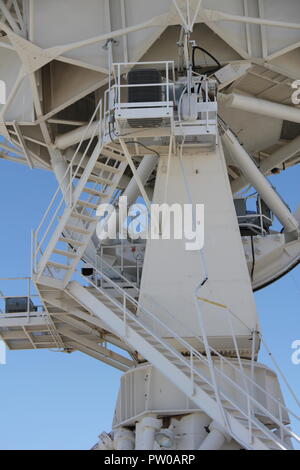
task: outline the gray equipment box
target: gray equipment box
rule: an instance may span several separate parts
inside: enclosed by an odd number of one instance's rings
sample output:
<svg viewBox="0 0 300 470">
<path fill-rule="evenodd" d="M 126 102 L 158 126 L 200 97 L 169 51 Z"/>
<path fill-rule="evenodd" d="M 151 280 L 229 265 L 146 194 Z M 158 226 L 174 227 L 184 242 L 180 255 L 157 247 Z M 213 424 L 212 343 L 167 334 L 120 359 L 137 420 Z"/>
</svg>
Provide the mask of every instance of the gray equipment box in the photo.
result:
<svg viewBox="0 0 300 470">
<path fill-rule="evenodd" d="M 37 307 L 33 304 L 32 300 L 27 297 L 12 297 L 10 298 L 6 298 L 5 301 L 5 313 L 20 313 L 27 312 L 29 306 L 29 311 L 31 312 L 35 312 L 37 311 Z"/>
</svg>

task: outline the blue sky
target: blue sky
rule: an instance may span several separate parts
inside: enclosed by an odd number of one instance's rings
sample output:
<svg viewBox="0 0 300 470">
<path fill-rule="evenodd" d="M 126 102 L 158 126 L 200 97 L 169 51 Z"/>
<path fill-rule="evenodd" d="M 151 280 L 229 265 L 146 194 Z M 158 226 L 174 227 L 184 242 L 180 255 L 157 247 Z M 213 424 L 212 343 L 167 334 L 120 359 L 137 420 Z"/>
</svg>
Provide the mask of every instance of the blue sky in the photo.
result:
<svg viewBox="0 0 300 470">
<path fill-rule="evenodd" d="M 7 352 L 7 366 L 0 366 L 0 449 L 88 449 L 96 442 L 98 434 L 103 430 L 110 430 L 120 377 L 119 372 L 99 362 L 80 353 L 67 354 L 41 350 L 33 351 Z M 32 171 L 24 166 L 0 160 L 0 201 L 1 209 L 0 278 L 7 277 L 27 276 L 30 272 L 30 247 L 31 229 L 36 227 L 56 188 L 56 183 L 52 174 L 45 171 L 37 170 Z M 293 341 L 300 338 L 300 268 L 298 267 L 284 278 L 256 294 L 257 306 L 266 340 L 278 362 L 288 378 L 296 393 L 300 398 L 300 366 L 293 365 L 291 361 L 291 345 Z M 294 211 L 300 203 L 299 185 L 300 179 L 300 165 L 271 179 Z M 296 406 L 286 393 L 287 404 L 297 413 Z M 0 290 L 8 289 L 7 283 L 0 282 Z M 264 362 L 267 358 L 263 353 L 260 360 Z M 300 434 L 300 426 L 296 426 L 295 430 Z"/>
</svg>

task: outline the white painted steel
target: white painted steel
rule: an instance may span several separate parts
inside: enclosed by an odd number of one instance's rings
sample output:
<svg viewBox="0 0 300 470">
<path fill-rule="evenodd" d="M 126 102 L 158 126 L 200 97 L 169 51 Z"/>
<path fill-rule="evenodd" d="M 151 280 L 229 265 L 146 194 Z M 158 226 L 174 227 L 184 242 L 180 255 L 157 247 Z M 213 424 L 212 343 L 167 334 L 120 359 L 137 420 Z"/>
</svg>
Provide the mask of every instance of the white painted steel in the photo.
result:
<svg viewBox="0 0 300 470">
<path fill-rule="evenodd" d="M 278 195 L 255 164 L 246 151 L 240 144 L 238 140 L 232 132 L 227 128 L 222 135 L 222 139 L 224 143 L 229 151 L 231 156 L 237 165 L 246 176 L 251 184 L 257 191 L 265 202 L 270 208 L 285 228 L 287 232 L 296 232 L 296 238 L 298 238 L 299 225 L 297 220 L 294 217 Z"/>
<path fill-rule="evenodd" d="M 212 450 L 220 450 L 223 446 L 225 443 L 227 439 L 226 435 L 226 431 L 222 430 L 218 424 L 214 422 L 209 426 L 209 428 L 210 432 L 200 447 L 199 450 L 203 450 L 207 451 Z"/>
<path fill-rule="evenodd" d="M 299 136 L 289 142 L 282 147 L 277 150 L 273 153 L 261 163 L 260 167 L 260 171 L 264 174 L 268 173 L 272 170 L 277 168 L 281 168 L 284 163 L 292 157 L 299 153 L 300 149 L 300 136 Z M 249 183 L 247 180 L 247 176 L 243 176 L 234 180 L 231 185 L 233 193 L 240 191 Z"/>
<path fill-rule="evenodd" d="M 99 318 L 116 333 L 126 337 L 127 342 L 134 345 L 148 360 L 182 391 L 188 396 L 206 413 L 220 425 L 224 427 L 223 416 L 213 393 L 206 392 L 203 387 L 198 381 L 198 374 L 197 369 L 193 369 L 195 376 L 191 386 L 191 371 L 188 366 L 188 361 L 171 347 L 159 336 L 134 315 L 123 309 L 121 303 L 118 313 L 113 314 L 111 310 L 74 280 L 68 287 L 68 292 L 82 305 Z M 285 448 L 264 425 L 255 420 L 249 415 L 249 419 L 252 425 L 252 443 L 248 442 L 249 432 L 247 428 L 231 410 L 240 413 L 241 409 L 231 401 L 226 406 L 226 400 L 222 399 L 224 415 L 229 425 L 227 432 L 247 448 L 263 450 L 274 444 L 274 448 Z M 162 324 L 158 317 L 155 321 Z M 263 441 L 258 436 L 261 432 Z M 266 414 L 272 416 L 267 410 Z M 172 336 L 176 334 L 173 331 Z"/>
<path fill-rule="evenodd" d="M 14 349 L 42 347 L 32 333 L 36 327 L 48 346 L 81 351 L 125 372 L 147 359 L 167 381 L 180 391 L 170 398 L 194 404 L 196 410 L 180 420 L 176 420 L 178 409 L 169 410 L 170 425 L 161 429 L 171 437 L 181 432 L 180 448 L 240 448 L 255 449 L 290 448 L 289 438 L 296 436 L 286 428 L 288 410 L 273 395 L 281 396 L 275 379 L 274 392 L 266 402 L 257 404 L 257 396 L 265 391 L 258 386 L 255 361 L 259 348 L 258 321 L 251 290 L 274 280 L 299 262 L 299 239 L 292 240 L 279 233 L 254 237 L 255 261 L 249 239 L 240 236 L 231 191 L 236 192 L 250 183 L 257 189 L 289 233 L 298 238 L 299 216 L 292 214 L 262 176 L 279 165 L 292 166 L 299 161 L 299 137 L 281 148 L 282 120 L 300 123 L 300 110 L 291 104 L 292 82 L 299 78 L 300 5 L 298 0 L 287 0 L 283 3 L 272 0 L 176 0 L 85 0 L 33 0 L 21 2 L 0 0 L 0 78 L 6 81 L 7 103 L 0 106 L 0 133 L 17 148 L 14 156 L 7 145 L 0 150 L 0 158 L 54 171 L 59 187 L 33 239 L 33 272 L 40 294 L 48 310 L 41 318 L 33 315 L 0 318 L 0 331 Z M 102 261 L 96 254 L 96 207 L 101 202 L 113 201 L 117 188 L 125 187 L 131 175 L 128 164 L 134 176 L 123 193 L 133 202 L 140 191 L 146 202 L 204 203 L 207 207 L 205 257 L 185 250 L 182 243 L 148 241 L 140 291 L 124 276 L 133 274 L 113 265 L 126 258 L 123 253 L 110 257 L 112 281 L 105 272 L 95 270 L 88 288 L 69 282 L 84 259 L 95 265 Z M 205 47 L 222 65 L 216 73 L 221 92 L 218 105 L 212 96 L 195 105 L 194 121 L 182 122 L 172 95 L 175 89 L 175 69 L 179 54 L 189 65 L 188 36 L 180 32 L 182 24 L 196 44 Z M 134 67 L 151 65 L 165 71 L 164 99 L 157 103 L 127 103 L 125 73 Z M 145 422 L 137 416 L 136 434 L 120 425 L 112 435 L 101 434 L 98 448 L 106 450 L 144 448 L 157 450 L 156 432 L 164 424 L 150 413 Z M 160 157 L 146 155 L 138 167 L 127 138 L 139 140 L 158 150 Z M 147 118 L 162 117 L 166 127 L 131 130 L 127 119 Z M 225 158 L 218 140 L 216 118 L 217 110 L 229 127 L 223 137 L 230 149 Z M 113 121 L 117 117 L 122 148 L 112 141 L 107 125 Z M 130 354 L 130 359 L 104 347 L 103 342 L 107 339 Z M 121 100 L 113 107 L 106 88 L 117 86 Z M 279 429 L 273 434 L 261 416 L 257 420 L 257 408 Z M 216 64 L 200 53 L 196 59 L 202 67 Z M 250 151 L 257 159 L 264 155 L 260 173 L 249 156 Z M 252 380 L 242 359 L 245 354 L 251 364 Z M 110 76 L 112 62 L 122 76 Z M 159 388 L 157 384 L 147 402 L 155 398 Z M 172 79 L 167 64 L 175 63 Z M 212 431 L 205 440 L 205 427 L 209 425 Z M 139 301 L 131 298 L 129 292 L 140 295 Z M 234 138 L 234 132 L 238 134 L 245 148 Z M 151 174 L 151 182 L 146 191 L 145 183 Z M 98 104 L 102 96 L 104 114 Z M 177 46 L 178 38 L 182 45 L 180 55 Z M 257 395 L 249 392 L 248 387 L 256 389 Z M 247 272 L 253 273 L 252 285 Z M 191 97 L 190 82 L 186 87 Z"/>
<path fill-rule="evenodd" d="M 223 102 L 226 107 L 243 110 L 244 111 L 265 116 L 293 122 L 300 123 L 300 110 L 295 107 L 269 101 L 249 96 L 238 94 L 231 94 L 222 97 Z"/>
</svg>

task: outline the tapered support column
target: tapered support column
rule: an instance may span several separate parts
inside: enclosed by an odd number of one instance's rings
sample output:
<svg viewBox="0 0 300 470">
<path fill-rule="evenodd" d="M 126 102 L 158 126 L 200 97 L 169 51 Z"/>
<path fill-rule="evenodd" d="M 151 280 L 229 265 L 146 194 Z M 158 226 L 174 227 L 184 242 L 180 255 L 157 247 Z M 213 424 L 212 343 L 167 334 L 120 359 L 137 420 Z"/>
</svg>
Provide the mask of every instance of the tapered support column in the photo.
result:
<svg viewBox="0 0 300 470">
<path fill-rule="evenodd" d="M 277 217 L 284 227 L 287 232 L 295 232 L 295 238 L 298 237 L 299 226 L 297 221 L 287 207 L 255 164 L 249 155 L 232 132 L 228 129 L 223 131 L 222 139 L 229 152 L 231 157 L 250 183 L 261 196 L 264 201 Z"/>
</svg>

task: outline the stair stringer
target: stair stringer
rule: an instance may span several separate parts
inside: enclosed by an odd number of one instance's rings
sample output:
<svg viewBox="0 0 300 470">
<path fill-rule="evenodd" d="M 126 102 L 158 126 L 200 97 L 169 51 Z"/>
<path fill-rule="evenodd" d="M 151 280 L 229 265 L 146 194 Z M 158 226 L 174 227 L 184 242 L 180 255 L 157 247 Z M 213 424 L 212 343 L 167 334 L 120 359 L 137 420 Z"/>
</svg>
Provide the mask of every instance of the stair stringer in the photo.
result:
<svg viewBox="0 0 300 470">
<path fill-rule="evenodd" d="M 37 268 L 37 272 L 34 277 L 35 283 L 48 284 L 63 289 L 67 284 L 74 272 L 78 263 L 82 258 L 87 247 L 96 229 L 98 221 L 95 215 L 93 220 L 88 225 L 88 233 L 81 237 L 82 245 L 76 249 L 74 258 L 70 264 L 65 268 L 66 272 L 62 280 L 45 276 L 43 271 L 47 268 L 50 259 L 60 238 L 67 232 L 68 223 L 74 219 L 74 209 L 79 201 L 81 195 L 84 191 L 85 186 L 89 179 L 100 155 L 104 152 L 109 150 L 109 144 L 104 145 L 100 141 L 96 146 L 82 175 L 81 174 L 80 180 L 73 193 L 71 207 L 67 206 L 55 229 L 39 263 Z M 112 197 L 113 193 L 124 173 L 128 165 L 127 160 L 120 163 L 119 170 L 112 181 L 110 191 L 101 198 L 102 203 L 107 202 Z M 79 219 L 75 225 L 80 228 L 80 224 L 84 223 Z"/>
<path fill-rule="evenodd" d="M 221 410 L 216 400 L 203 390 L 185 373 L 145 338 L 149 337 L 156 338 L 149 328 L 143 325 L 140 319 L 138 321 L 140 333 L 133 326 L 134 322 L 124 321 L 120 318 L 99 300 L 89 292 L 76 281 L 71 281 L 66 289 L 68 293 L 93 315 L 101 319 L 107 327 L 137 351 L 150 363 L 155 367 L 190 399 L 213 420 L 219 423 L 223 427 L 227 426 L 224 422 L 224 413 L 228 427 L 227 432 L 246 449 L 253 450 L 270 450 L 270 446 L 254 434 L 252 436 L 252 442 L 249 442 L 249 430 L 241 423 L 226 409 Z M 269 438 L 278 450 L 287 450 L 278 438 L 278 443 L 274 442 L 276 435 Z M 264 440 L 266 440 L 267 435 L 272 433 L 261 423 L 259 423 L 259 428 L 264 430 Z M 181 355 L 182 369 L 185 361 L 187 370 L 190 364 Z M 167 353 L 173 348 L 165 344 Z M 178 352 L 174 350 L 174 359 L 178 358 Z M 164 344 L 161 338 L 159 344 Z M 239 412 L 239 408 L 236 408 L 235 412 Z"/>
</svg>

